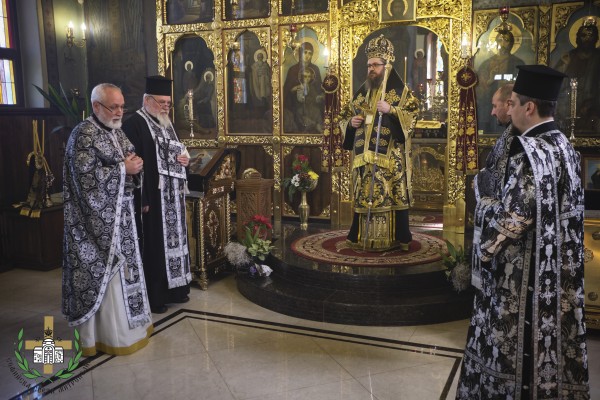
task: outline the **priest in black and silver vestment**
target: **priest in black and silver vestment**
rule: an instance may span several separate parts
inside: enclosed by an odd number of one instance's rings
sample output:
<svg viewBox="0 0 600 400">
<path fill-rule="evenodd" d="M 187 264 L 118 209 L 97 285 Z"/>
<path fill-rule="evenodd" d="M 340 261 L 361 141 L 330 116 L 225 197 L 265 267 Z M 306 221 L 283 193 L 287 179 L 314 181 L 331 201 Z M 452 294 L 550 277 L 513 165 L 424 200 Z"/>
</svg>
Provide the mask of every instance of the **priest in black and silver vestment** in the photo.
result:
<svg viewBox="0 0 600 400">
<path fill-rule="evenodd" d="M 189 284 L 192 278 L 191 274 L 187 235 L 185 203 L 185 194 L 187 178 L 186 169 L 189 163 L 189 154 L 179 139 L 169 118 L 169 112 L 172 108 L 171 97 L 171 80 L 160 76 L 151 76 L 146 78 L 146 89 L 143 98 L 143 106 L 131 117 L 124 122 L 123 128 L 127 136 L 135 146 L 136 153 L 144 159 L 144 171 L 141 189 L 135 191 L 139 232 L 142 239 L 142 255 L 152 313 L 165 313 L 169 303 L 183 303 L 189 300 Z"/>
<path fill-rule="evenodd" d="M 143 166 L 143 160 L 135 154 L 133 146 L 120 128 L 123 114 L 124 100 L 120 89 L 112 84 L 104 83 L 95 87 L 90 95 L 94 114 L 75 127 L 68 140 L 65 151 L 64 174 L 64 237 L 63 266 L 63 296 L 62 309 L 71 326 L 79 328 L 83 354 L 89 357 L 98 351 L 115 355 L 130 354 L 145 346 L 152 331 L 152 324 L 135 224 L 133 191 L 135 186 L 134 176 L 140 172 Z"/>
<path fill-rule="evenodd" d="M 458 399 L 589 399 L 588 363 L 584 314 L 584 266 L 583 251 L 584 191 L 580 176 L 580 157 L 564 134 L 559 131 L 553 117 L 564 74 L 542 65 L 520 66 L 511 97 L 508 113 L 512 120 L 512 137 L 508 151 L 500 150 L 489 167 L 496 170 L 483 170 L 475 178 L 476 200 L 472 282 L 475 287 L 474 310 L 469 329 L 457 394 Z"/>
</svg>

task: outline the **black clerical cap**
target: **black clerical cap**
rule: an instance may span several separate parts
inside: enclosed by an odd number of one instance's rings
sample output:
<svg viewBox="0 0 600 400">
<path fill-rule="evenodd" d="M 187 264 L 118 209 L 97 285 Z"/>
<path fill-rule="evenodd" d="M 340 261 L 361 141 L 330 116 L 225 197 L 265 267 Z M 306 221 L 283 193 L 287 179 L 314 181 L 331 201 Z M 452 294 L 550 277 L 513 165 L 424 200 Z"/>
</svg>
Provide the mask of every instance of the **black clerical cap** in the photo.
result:
<svg viewBox="0 0 600 400">
<path fill-rule="evenodd" d="M 513 88 L 513 92 L 522 95 L 537 99 L 551 101 L 556 101 L 560 91 L 563 79 L 566 75 L 547 66 L 543 65 L 520 65 L 516 67 L 520 70 L 519 71 Z"/>
<path fill-rule="evenodd" d="M 159 75 L 151 76 L 146 77 L 146 86 L 145 93 L 147 94 L 165 96 L 171 96 L 171 79 L 169 79 Z"/>
</svg>

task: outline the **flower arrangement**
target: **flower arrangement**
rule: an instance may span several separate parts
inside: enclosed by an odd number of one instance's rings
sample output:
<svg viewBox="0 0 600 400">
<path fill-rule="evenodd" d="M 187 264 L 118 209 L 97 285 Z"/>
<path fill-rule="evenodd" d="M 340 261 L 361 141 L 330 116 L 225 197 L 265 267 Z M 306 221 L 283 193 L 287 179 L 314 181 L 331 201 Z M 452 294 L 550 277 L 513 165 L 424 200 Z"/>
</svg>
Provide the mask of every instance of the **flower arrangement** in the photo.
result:
<svg viewBox="0 0 600 400">
<path fill-rule="evenodd" d="M 459 292 L 469 288 L 471 281 L 471 267 L 467 259 L 467 256 L 462 246 L 455 247 L 452 243 L 447 240 L 445 240 L 447 247 L 448 253 L 442 253 L 442 262 L 446 268 L 446 275 L 451 282 L 455 290 Z"/>
<path fill-rule="evenodd" d="M 314 172 L 310 166 L 308 157 L 303 154 L 296 155 L 292 165 L 292 170 L 293 176 L 290 178 L 284 178 L 283 183 L 284 188 L 287 188 L 289 197 L 292 198 L 297 191 L 302 192 L 308 192 L 314 190 L 317 184 L 319 176 L 316 172 Z"/>
<path fill-rule="evenodd" d="M 257 260 L 264 262 L 274 246 L 271 245 L 271 241 L 267 239 L 268 231 L 272 229 L 272 225 L 267 217 L 260 215 L 254 215 L 251 220 L 244 225 L 246 235 L 240 242 L 229 242 L 224 248 L 224 252 L 228 260 L 234 267 L 237 273 L 245 273 L 252 277 L 257 276 L 269 276 L 272 270 L 269 266 L 254 261 Z"/>
<path fill-rule="evenodd" d="M 264 262 L 270 251 L 275 247 L 271 246 L 271 241 L 266 239 L 267 238 L 268 230 L 272 230 L 272 226 L 268 218 L 262 215 L 254 215 L 251 220 L 246 223 L 245 226 L 246 235 L 242 242 L 242 244 L 246 247 L 249 254 L 253 257 L 256 257 L 260 260 Z"/>
</svg>

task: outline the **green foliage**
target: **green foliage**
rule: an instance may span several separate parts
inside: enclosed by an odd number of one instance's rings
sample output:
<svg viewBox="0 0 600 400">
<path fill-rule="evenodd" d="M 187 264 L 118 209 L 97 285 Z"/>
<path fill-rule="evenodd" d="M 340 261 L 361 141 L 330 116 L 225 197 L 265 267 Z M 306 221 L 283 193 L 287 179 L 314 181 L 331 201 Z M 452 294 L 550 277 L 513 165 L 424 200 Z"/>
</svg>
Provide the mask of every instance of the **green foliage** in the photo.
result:
<svg viewBox="0 0 600 400">
<path fill-rule="evenodd" d="M 445 240 L 447 247 L 447 253 L 441 253 L 442 257 L 442 262 L 446 268 L 449 273 L 460 263 L 467 263 L 467 260 L 465 252 L 462 246 L 455 247 L 449 240 Z"/>
<path fill-rule="evenodd" d="M 260 230 L 256 230 L 253 232 L 249 226 L 245 226 L 246 235 L 242 243 L 246 248 L 248 253 L 253 257 L 257 257 L 259 260 L 264 261 L 270 252 L 275 247 L 271 245 L 271 240 L 266 240 L 260 237 Z"/>
<path fill-rule="evenodd" d="M 91 105 L 89 100 L 86 96 L 85 104 L 86 104 L 85 110 L 80 109 L 77 99 L 74 96 L 70 101 L 61 84 L 59 87 L 60 91 L 49 84 L 48 87 L 48 92 L 35 85 L 33 85 L 38 91 L 51 105 L 55 107 L 66 117 L 68 121 L 67 125 L 57 127 L 52 130 L 53 133 L 63 129 L 70 129 L 89 116 L 91 112 Z"/>
</svg>

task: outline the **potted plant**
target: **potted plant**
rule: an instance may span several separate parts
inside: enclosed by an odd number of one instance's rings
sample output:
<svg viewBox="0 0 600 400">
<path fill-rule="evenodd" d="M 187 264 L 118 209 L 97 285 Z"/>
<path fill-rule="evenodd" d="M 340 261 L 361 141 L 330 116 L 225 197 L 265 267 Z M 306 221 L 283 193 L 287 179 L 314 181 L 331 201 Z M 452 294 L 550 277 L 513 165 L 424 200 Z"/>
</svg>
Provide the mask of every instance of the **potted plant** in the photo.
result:
<svg viewBox="0 0 600 400">
<path fill-rule="evenodd" d="M 442 262 L 446 268 L 446 275 L 451 282 L 455 290 L 459 292 L 469 288 L 471 281 L 471 267 L 468 261 L 467 256 L 462 246 L 455 247 L 450 241 L 445 240 L 447 247 L 447 253 L 441 253 L 442 257 Z"/>
<path fill-rule="evenodd" d="M 273 228 L 268 218 L 262 215 L 256 215 L 244 225 L 245 233 L 245 237 L 239 242 L 230 242 L 224 247 L 224 252 L 229 262 L 234 268 L 236 273 L 242 274 L 246 274 L 251 277 L 262 277 L 271 275 L 272 269 L 264 263 L 274 246 L 271 245 L 271 241 L 267 239 L 267 231 Z"/>
</svg>

